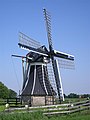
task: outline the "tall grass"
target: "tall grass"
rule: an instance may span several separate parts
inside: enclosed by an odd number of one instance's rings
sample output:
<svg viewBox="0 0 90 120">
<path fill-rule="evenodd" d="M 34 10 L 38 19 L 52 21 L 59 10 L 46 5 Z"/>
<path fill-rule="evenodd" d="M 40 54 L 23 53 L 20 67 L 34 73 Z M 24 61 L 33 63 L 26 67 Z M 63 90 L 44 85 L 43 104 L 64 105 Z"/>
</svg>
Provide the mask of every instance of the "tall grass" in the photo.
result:
<svg viewBox="0 0 90 120">
<path fill-rule="evenodd" d="M 42 112 L 37 111 L 39 112 L 29 113 L 30 112 L 24 113 L 12 113 L 14 114 L 8 113 L 10 114 L 6 113 L 0 114 L 0 120 L 90 120 L 90 111 L 89 110 L 87 111 L 82 112 L 69 115 L 61 115 L 48 117 L 42 114 Z"/>
<path fill-rule="evenodd" d="M 9 113 L 1 114 L 0 116 L 0 120 L 47 120 L 49 119 L 40 112 L 36 112 L 32 113 L 26 112 L 28 113 L 19 113 L 7 114 Z"/>
</svg>

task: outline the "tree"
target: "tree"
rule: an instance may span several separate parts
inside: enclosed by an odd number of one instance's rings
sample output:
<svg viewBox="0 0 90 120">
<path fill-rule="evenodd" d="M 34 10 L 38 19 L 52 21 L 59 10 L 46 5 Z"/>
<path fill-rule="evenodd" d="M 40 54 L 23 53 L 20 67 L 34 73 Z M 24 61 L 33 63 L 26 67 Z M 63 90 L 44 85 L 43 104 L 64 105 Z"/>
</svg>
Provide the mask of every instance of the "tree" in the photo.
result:
<svg viewBox="0 0 90 120">
<path fill-rule="evenodd" d="M 68 98 L 79 98 L 79 95 L 78 95 L 74 93 L 70 93 L 68 96 Z"/>
<path fill-rule="evenodd" d="M 10 89 L 9 90 L 9 98 L 13 98 L 17 97 L 17 93 L 14 91 Z"/>
<path fill-rule="evenodd" d="M 1 82 L 0 83 L 0 98 L 8 98 L 9 96 L 9 92 L 7 87 Z"/>
<path fill-rule="evenodd" d="M 90 94 L 84 94 L 80 96 L 84 97 L 82 98 L 90 98 Z"/>
<path fill-rule="evenodd" d="M 0 98 L 14 98 L 18 95 L 17 94 L 16 92 L 12 90 L 7 88 L 1 81 L 0 84 Z"/>
</svg>

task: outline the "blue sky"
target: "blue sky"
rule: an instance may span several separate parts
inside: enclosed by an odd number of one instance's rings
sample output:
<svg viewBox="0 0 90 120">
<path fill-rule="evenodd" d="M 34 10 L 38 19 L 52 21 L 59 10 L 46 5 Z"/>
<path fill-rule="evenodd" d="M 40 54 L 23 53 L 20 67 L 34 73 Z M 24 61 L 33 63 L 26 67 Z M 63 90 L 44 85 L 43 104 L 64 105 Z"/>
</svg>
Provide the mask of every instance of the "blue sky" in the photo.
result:
<svg viewBox="0 0 90 120">
<path fill-rule="evenodd" d="M 18 90 L 21 89 L 22 81 L 22 70 L 21 59 L 11 58 L 11 55 L 14 54 L 25 55 L 28 51 L 21 50 L 18 46 L 18 32 L 20 31 L 35 39 L 43 44 L 48 45 L 46 31 L 44 18 L 43 13 L 43 8 L 45 8 L 51 13 L 52 19 L 52 33 L 54 48 L 57 50 L 68 53 L 73 54 L 75 57 L 75 70 L 73 70 L 61 69 L 61 74 L 63 85 L 64 93 L 68 94 L 72 92 L 80 94 L 86 93 L 90 93 L 90 0 L 0 0 L 0 81 L 1 81 L 8 87 L 16 91 L 20 91 Z"/>
</svg>

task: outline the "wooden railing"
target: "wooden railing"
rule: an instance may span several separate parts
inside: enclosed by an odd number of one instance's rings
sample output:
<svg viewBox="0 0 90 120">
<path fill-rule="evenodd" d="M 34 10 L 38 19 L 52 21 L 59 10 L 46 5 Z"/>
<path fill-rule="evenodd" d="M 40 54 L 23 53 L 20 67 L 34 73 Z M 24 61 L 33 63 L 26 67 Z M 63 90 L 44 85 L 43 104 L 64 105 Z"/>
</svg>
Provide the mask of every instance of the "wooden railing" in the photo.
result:
<svg viewBox="0 0 90 120">
<path fill-rule="evenodd" d="M 4 105 L 8 103 L 10 105 L 15 105 L 22 104 L 22 100 L 19 98 L 7 98 L 5 99 L 1 99 L 0 101 L 0 105 Z"/>
<path fill-rule="evenodd" d="M 22 107 L 16 108 L 18 107 L 6 109 L 5 111 L 8 112 L 6 111 L 10 112 L 8 111 L 12 112 L 16 110 L 19 110 L 21 114 L 23 110 L 23 112 L 25 112 L 29 111 L 27 112 L 33 112 L 42 111 L 43 114 L 49 116 L 53 115 L 66 114 L 71 114 L 76 112 L 80 112 L 81 111 L 90 109 L 90 100 L 85 100 L 87 101 L 78 102 L 70 104 L 65 104 L 51 105 L 43 106 L 29 107 L 27 106 L 26 108 L 25 106 L 21 108 Z"/>
<path fill-rule="evenodd" d="M 45 115 L 51 116 L 50 115 L 64 114 L 69 114 L 82 111 L 85 110 L 86 110 L 90 109 L 90 100 L 86 100 L 88 101 L 77 102 L 77 103 L 70 104 L 66 107 L 62 108 L 61 107 L 48 109 L 49 110 L 43 113 Z"/>
</svg>

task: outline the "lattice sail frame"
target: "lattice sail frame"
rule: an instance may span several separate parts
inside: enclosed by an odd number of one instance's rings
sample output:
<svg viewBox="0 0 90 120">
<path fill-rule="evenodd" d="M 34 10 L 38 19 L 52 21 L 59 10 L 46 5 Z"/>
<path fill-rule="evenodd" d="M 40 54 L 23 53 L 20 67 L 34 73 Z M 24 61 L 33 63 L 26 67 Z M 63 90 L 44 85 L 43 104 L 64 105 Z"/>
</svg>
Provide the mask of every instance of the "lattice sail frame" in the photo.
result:
<svg viewBox="0 0 90 120">
<path fill-rule="evenodd" d="M 58 94 L 56 84 L 54 73 L 51 60 L 50 59 L 50 63 L 47 64 L 48 76 L 50 82 L 53 88 L 56 93 L 56 97 Z"/>
<path fill-rule="evenodd" d="M 21 32 L 19 32 L 19 43 L 32 47 L 37 49 L 37 48 L 41 47 L 40 42 L 37 41 L 29 37 Z"/>
<path fill-rule="evenodd" d="M 57 96 L 58 96 L 57 88 L 56 85 L 54 73 L 51 60 L 50 59 L 50 63 L 47 64 L 48 74 L 49 80 L 53 88 L 56 92 Z M 54 58 L 57 59 L 59 67 L 60 70 L 62 68 L 67 69 L 75 69 L 75 65 L 74 61 L 67 60 L 60 58 Z"/>
<path fill-rule="evenodd" d="M 75 69 L 75 62 L 74 61 L 66 60 L 68 59 L 57 58 L 59 66 L 59 68 L 70 69 Z"/>
<path fill-rule="evenodd" d="M 51 27 L 51 16 L 49 12 L 45 9 L 43 9 L 44 16 L 46 24 L 46 27 L 48 40 L 50 52 L 53 50 L 52 38 Z"/>
</svg>

